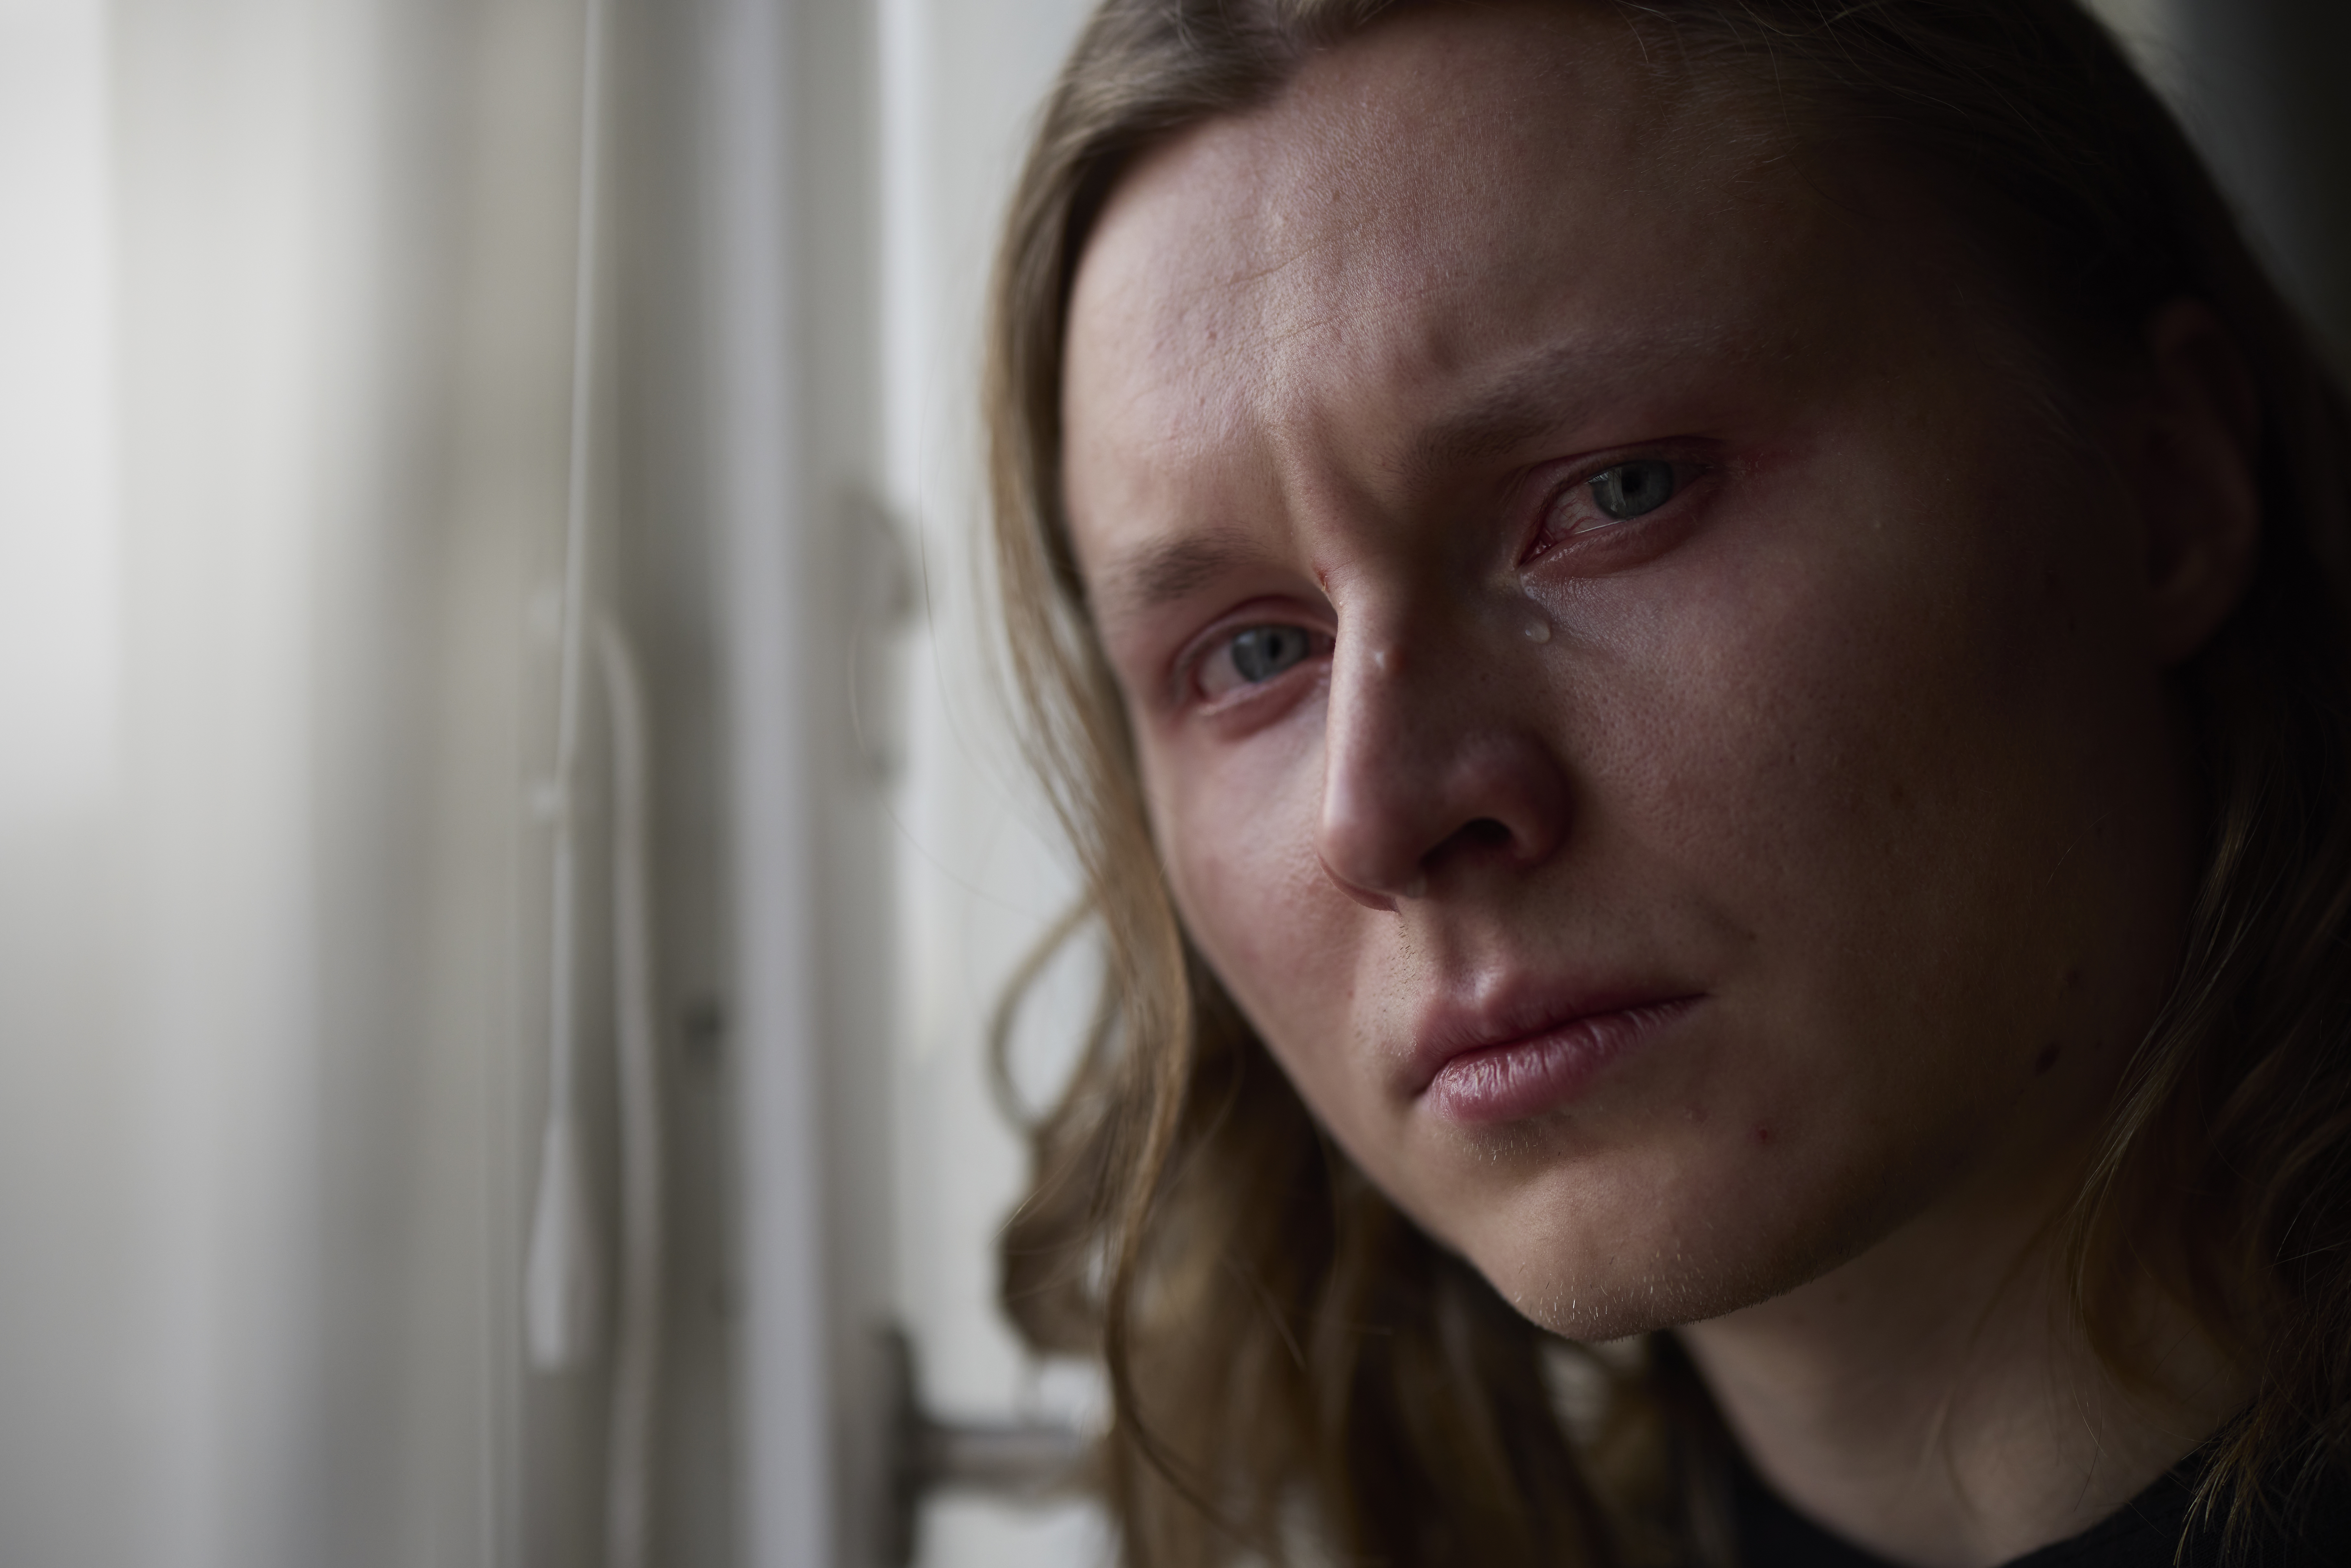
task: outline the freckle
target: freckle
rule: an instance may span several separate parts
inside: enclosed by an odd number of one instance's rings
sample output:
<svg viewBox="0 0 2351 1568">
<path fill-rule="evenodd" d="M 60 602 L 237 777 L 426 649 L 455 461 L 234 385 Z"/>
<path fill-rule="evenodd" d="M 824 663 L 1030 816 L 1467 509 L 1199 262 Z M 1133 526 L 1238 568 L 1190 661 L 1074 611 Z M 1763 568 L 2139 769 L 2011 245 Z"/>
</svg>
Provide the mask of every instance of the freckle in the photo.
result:
<svg viewBox="0 0 2351 1568">
<path fill-rule="evenodd" d="M 2064 977 L 2064 984 L 2067 989 L 2078 989 L 2082 981 L 2082 971 L 2079 966 L 2073 966 L 2067 969 Z"/>
<path fill-rule="evenodd" d="M 1523 632 L 1529 640 L 1537 643 L 1543 643 L 1551 640 L 1552 629 L 1548 622 L 1538 619 L 1528 623 Z"/>
<path fill-rule="evenodd" d="M 2052 1043 L 2043 1047 L 2035 1058 L 2034 1070 L 2036 1076 L 2047 1073 L 2058 1061 L 2061 1052 L 2059 1044 Z"/>
</svg>

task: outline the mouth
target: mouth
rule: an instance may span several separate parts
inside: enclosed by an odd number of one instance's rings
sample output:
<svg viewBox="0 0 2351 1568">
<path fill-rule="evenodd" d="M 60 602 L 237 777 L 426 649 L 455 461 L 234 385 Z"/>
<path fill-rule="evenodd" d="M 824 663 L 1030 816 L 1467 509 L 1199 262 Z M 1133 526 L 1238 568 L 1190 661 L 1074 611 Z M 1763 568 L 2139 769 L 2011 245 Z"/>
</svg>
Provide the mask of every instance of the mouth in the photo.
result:
<svg viewBox="0 0 2351 1568">
<path fill-rule="evenodd" d="M 1466 1125 L 1488 1125 L 1521 1120 L 1572 1104 L 1612 1064 L 1635 1052 L 1704 999 L 1702 993 L 1651 993 L 1553 1003 L 1530 1020 L 1527 1009 L 1476 1010 L 1437 1008 L 1424 1021 L 1413 1060 L 1413 1093 L 1440 1118 Z"/>
</svg>

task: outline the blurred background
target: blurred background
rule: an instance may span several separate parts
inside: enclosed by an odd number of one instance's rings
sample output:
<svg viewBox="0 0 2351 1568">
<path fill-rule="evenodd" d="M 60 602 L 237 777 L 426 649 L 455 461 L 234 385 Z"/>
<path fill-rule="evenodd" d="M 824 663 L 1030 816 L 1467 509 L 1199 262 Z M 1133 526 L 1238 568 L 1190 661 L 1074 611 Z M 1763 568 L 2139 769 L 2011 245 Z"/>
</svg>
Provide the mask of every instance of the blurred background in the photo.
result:
<svg viewBox="0 0 2351 1568">
<path fill-rule="evenodd" d="M 981 1040 L 1002 979 L 1065 904 L 1067 866 L 1005 730 L 977 610 L 977 321 L 997 214 L 1035 106 L 1083 12 L 1069 0 L 0 0 L 0 1563 L 9 1568 L 790 1568 L 1102 1563 L 1107 1536 L 1085 1507 L 977 1484 L 1097 1418 L 1088 1372 L 1025 1359 L 993 1309 L 993 1233 L 1024 1172 L 1019 1142 L 988 1087 Z M 2189 117 L 2294 288 L 2339 344 L 2351 328 L 2350 8 L 2335 0 L 2113 0 L 2103 8 Z M 1013 1077 L 1032 1102 L 1049 1097 L 1086 991 L 1081 952 L 1052 974 L 1014 1037 Z M 878 1330 L 904 1332 L 925 1426 Z M 909 1453 L 956 1471 L 920 1501 Z"/>
</svg>

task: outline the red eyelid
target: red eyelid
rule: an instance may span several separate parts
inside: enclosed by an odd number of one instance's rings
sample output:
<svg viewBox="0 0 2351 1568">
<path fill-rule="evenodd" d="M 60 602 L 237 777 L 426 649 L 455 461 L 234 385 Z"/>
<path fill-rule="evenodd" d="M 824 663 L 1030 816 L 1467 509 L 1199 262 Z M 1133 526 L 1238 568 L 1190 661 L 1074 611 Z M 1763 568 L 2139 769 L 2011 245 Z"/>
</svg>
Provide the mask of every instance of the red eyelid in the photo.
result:
<svg viewBox="0 0 2351 1568">
<path fill-rule="evenodd" d="M 1672 440 L 1635 445 L 1540 465 L 1530 472 L 1520 487 L 1522 517 L 1519 562 L 1523 569 L 1558 549 L 1558 541 L 1546 546 L 1543 534 L 1559 501 L 1610 468 L 1635 461 L 1666 462 L 1676 467 L 1680 482 L 1676 494 L 1658 509 L 1667 512 L 1680 504 L 1692 481 L 1719 465 L 1691 450 L 1698 443 Z"/>
</svg>

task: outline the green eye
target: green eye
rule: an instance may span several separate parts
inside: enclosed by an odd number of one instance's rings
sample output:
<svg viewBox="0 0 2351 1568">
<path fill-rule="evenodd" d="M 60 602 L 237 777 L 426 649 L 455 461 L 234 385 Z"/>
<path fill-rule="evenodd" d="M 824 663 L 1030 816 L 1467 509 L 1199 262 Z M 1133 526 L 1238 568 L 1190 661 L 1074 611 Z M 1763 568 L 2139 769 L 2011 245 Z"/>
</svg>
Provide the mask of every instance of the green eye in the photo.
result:
<svg viewBox="0 0 2351 1568">
<path fill-rule="evenodd" d="M 1228 645 L 1228 655 L 1235 670 L 1244 683 L 1256 684 L 1273 678 L 1305 660 L 1311 652 L 1311 640 L 1304 628 L 1284 625 L 1269 625 L 1247 629 L 1235 635 Z"/>
<path fill-rule="evenodd" d="M 1635 460 L 1617 465 L 1596 475 L 1589 481 L 1595 506 L 1605 516 L 1615 520 L 1628 520 L 1656 509 L 1672 497 L 1677 486 L 1674 465 L 1662 460 Z"/>
</svg>

